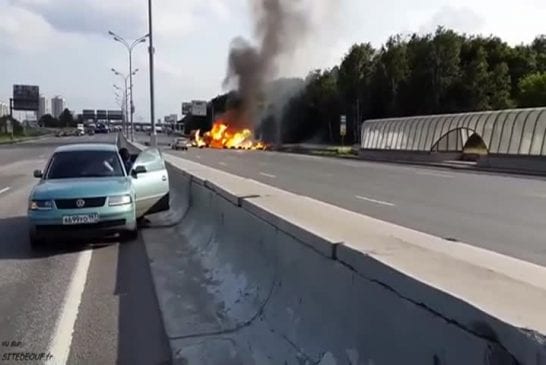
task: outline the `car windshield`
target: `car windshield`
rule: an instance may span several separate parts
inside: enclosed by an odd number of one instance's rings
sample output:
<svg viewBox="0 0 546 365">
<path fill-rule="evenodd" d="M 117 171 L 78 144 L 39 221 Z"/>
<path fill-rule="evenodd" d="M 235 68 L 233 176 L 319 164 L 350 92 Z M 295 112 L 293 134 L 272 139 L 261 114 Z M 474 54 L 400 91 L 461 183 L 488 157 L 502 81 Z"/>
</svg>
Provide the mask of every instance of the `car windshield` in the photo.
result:
<svg viewBox="0 0 546 365">
<path fill-rule="evenodd" d="M 69 152 L 61 152 L 54 154 L 50 163 L 47 173 L 46 179 L 59 179 L 78 178 L 95 177 L 99 178 L 106 177 L 118 177 L 125 176 L 117 153 L 113 151 L 71 151 Z"/>
</svg>

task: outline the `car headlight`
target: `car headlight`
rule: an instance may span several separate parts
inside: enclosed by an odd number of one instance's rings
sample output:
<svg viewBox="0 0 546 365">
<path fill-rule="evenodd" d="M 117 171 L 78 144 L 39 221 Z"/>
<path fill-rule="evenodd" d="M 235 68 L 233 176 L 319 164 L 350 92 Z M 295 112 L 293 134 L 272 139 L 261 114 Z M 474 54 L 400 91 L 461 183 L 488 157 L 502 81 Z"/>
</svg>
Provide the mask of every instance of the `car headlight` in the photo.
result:
<svg viewBox="0 0 546 365">
<path fill-rule="evenodd" d="M 109 206 L 116 206 L 127 205 L 132 203 L 132 199 L 130 195 L 121 195 L 119 196 L 111 196 L 108 198 Z"/>
<path fill-rule="evenodd" d="M 29 210 L 35 211 L 40 210 L 49 210 L 53 209 L 53 201 L 51 200 L 31 200 L 29 203 Z"/>
</svg>

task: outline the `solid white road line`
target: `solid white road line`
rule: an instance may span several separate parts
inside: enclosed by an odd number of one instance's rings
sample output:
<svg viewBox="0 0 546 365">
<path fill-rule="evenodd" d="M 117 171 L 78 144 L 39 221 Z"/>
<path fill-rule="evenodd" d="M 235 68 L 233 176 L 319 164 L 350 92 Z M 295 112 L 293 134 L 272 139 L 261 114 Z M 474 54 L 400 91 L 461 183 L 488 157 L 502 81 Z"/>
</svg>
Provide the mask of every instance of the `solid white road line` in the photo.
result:
<svg viewBox="0 0 546 365">
<path fill-rule="evenodd" d="M 357 195 L 356 198 L 362 200 L 370 202 L 381 205 L 393 207 L 397 205 L 394 204 L 389 202 L 373 199 L 366 197 Z"/>
<path fill-rule="evenodd" d="M 448 178 L 453 178 L 454 176 L 449 174 L 434 172 L 428 172 L 420 171 L 416 171 L 416 173 L 417 175 L 430 176 Z"/>
<path fill-rule="evenodd" d="M 0 194 L 4 193 L 10 190 L 12 188 L 8 187 L 5 187 L 7 188 L 0 189 Z"/>
<path fill-rule="evenodd" d="M 274 175 L 262 172 L 260 172 L 260 175 L 271 178 L 276 178 L 276 176 Z"/>
<path fill-rule="evenodd" d="M 87 278 L 88 271 L 92 255 L 92 250 L 85 250 L 79 254 L 76 265 L 61 308 L 59 316 L 57 320 L 55 330 L 49 346 L 49 352 L 53 357 L 52 359 L 53 363 L 63 365 L 67 363 L 69 355 L 74 328 Z"/>
<path fill-rule="evenodd" d="M 218 164 L 222 166 L 226 166 L 228 165 L 224 162 L 219 162 Z"/>
</svg>

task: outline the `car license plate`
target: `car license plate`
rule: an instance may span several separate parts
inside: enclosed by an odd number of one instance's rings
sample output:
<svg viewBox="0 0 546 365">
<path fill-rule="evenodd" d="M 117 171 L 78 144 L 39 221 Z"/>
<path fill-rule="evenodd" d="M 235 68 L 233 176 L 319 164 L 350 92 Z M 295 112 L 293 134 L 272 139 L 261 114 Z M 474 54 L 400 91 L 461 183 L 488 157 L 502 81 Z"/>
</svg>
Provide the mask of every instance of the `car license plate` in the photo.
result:
<svg viewBox="0 0 546 365">
<path fill-rule="evenodd" d="M 98 214 L 86 214 L 84 215 L 78 215 L 64 216 L 63 219 L 63 224 L 66 225 L 90 224 L 98 223 L 99 219 L 99 218 Z"/>
</svg>

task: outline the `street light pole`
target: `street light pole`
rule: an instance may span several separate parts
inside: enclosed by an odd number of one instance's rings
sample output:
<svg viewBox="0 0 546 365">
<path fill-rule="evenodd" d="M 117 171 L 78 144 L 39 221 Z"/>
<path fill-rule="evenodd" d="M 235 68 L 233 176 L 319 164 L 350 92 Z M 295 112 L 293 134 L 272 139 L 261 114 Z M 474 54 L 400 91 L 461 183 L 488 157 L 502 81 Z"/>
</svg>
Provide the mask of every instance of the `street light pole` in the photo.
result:
<svg viewBox="0 0 546 365">
<path fill-rule="evenodd" d="M 157 147 L 157 137 L 155 123 L 155 116 L 154 93 L 154 51 L 155 53 L 153 42 L 152 4 L 152 0 L 148 0 L 148 16 L 149 34 L 148 32 L 149 40 L 149 57 L 150 79 L 150 113 L 151 117 L 152 129 L 150 136 L 150 147 Z"/>
<path fill-rule="evenodd" d="M 132 48 L 130 48 L 129 51 L 129 73 L 130 83 L 129 81 L 130 89 L 130 138 L 131 142 L 134 142 L 134 132 L 133 115 L 134 111 L 133 94 L 133 82 L 132 61 Z"/>
<path fill-rule="evenodd" d="M 145 42 L 148 35 L 145 35 L 137 39 L 132 43 L 130 44 L 122 37 L 118 35 L 111 31 L 107 32 L 112 36 L 114 40 L 122 44 L 127 48 L 129 57 L 129 65 L 130 103 L 130 111 L 129 109 L 130 117 L 130 137 L 131 141 L 134 141 L 134 125 L 133 121 L 134 117 L 134 111 L 135 111 L 133 99 L 133 82 L 132 77 L 137 71 L 133 72 L 132 67 L 132 53 L 134 48 L 139 44 Z"/>
<path fill-rule="evenodd" d="M 122 133 L 127 137 L 128 120 L 127 107 L 127 90 L 126 86 L 127 86 L 126 82 L 124 79 L 124 84 L 125 88 L 123 90 L 117 85 L 113 85 L 115 89 L 119 91 L 123 91 L 123 97 L 120 103 L 120 108 L 121 106 L 123 116 L 122 125 Z"/>
<path fill-rule="evenodd" d="M 126 76 L 123 74 L 117 71 L 116 69 L 112 68 L 112 72 L 118 76 L 119 76 L 124 80 L 125 88 L 125 94 L 126 116 L 129 112 L 130 114 L 127 104 L 129 101 L 129 92 L 131 95 L 131 99 L 132 97 L 132 87 L 131 85 L 131 90 L 129 91 L 127 83 L 129 78 L 130 79 L 132 80 L 132 76 L 133 76 L 140 70 L 138 69 L 137 69 L 131 73 L 132 74 Z M 131 117 L 131 122 L 130 120 L 131 126 L 127 125 L 126 130 L 126 136 L 130 137 L 129 136 L 129 132 L 131 129 L 131 141 L 135 141 L 133 139 L 134 135 L 132 131 L 132 127 L 133 121 L 132 114 Z M 131 108 L 132 106 L 132 98 L 131 100 Z"/>
</svg>

